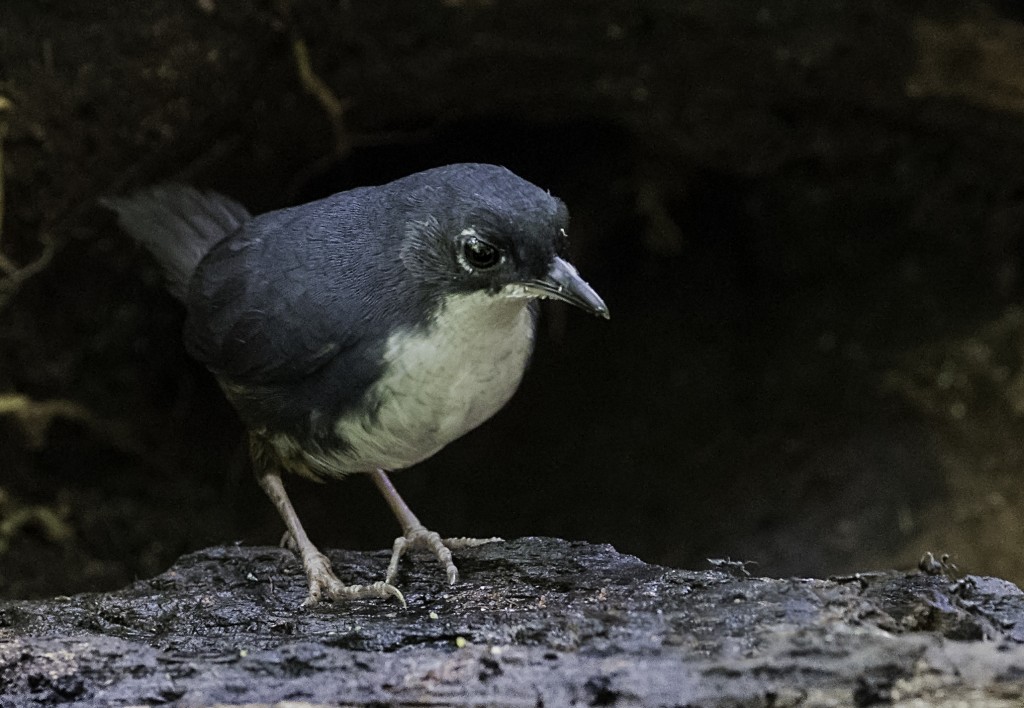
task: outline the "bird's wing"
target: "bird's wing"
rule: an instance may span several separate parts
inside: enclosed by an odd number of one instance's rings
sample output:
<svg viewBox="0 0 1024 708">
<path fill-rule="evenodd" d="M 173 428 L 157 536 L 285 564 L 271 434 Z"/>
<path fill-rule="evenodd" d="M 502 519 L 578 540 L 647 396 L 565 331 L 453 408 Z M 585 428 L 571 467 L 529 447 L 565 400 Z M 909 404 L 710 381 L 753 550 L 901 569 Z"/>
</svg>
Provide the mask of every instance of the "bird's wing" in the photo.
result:
<svg viewBox="0 0 1024 708">
<path fill-rule="evenodd" d="M 337 255 L 320 246 L 312 247 L 302 227 L 275 215 L 271 218 L 258 217 L 236 235 L 220 244 L 203 259 L 190 284 L 185 340 L 190 353 L 225 381 L 245 385 L 273 385 L 299 382 L 339 356 L 352 356 L 352 376 L 359 376 L 361 351 L 367 338 L 374 334 L 372 324 L 366 318 L 367 304 L 360 293 L 378 296 L 373 288 L 360 288 L 357 282 L 345 282 L 350 268 L 357 279 L 365 254 L 356 249 L 339 267 Z"/>
<path fill-rule="evenodd" d="M 185 341 L 191 355 L 203 363 L 222 379 L 239 384 L 256 385 L 284 384 L 300 380 L 314 373 L 333 358 L 356 347 L 359 339 L 350 329 L 324 328 L 320 314 L 308 298 L 270 286 L 255 297 L 245 291 L 245 283 L 229 282 L 207 293 L 210 297 L 197 299 L 186 324 Z"/>
</svg>

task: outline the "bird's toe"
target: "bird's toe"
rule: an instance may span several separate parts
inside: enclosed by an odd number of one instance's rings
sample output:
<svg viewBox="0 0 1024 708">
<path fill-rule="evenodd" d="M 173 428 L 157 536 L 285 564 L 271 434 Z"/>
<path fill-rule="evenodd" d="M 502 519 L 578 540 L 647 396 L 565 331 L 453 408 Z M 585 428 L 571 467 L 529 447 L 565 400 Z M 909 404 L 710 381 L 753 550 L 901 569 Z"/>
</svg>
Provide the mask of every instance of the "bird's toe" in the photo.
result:
<svg viewBox="0 0 1024 708">
<path fill-rule="evenodd" d="M 404 608 L 407 605 L 403 595 L 390 581 L 376 582 L 366 585 L 355 584 L 347 585 L 340 581 L 334 573 L 327 558 L 321 553 L 317 553 L 308 560 L 305 567 L 309 588 L 308 594 L 301 606 L 306 608 L 315 606 L 324 600 L 335 602 L 362 599 L 385 599 L 392 598 L 398 600 Z"/>
<path fill-rule="evenodd" d="M 482 539 L 463 537 L 443 539 L 438 533 L 429 530 L 422 526 L 415 526 L 396 539 L 393 545 L 392 555 L 388 566 L 385 583 L 391 584 L 396 580 L 401 557 L 410 549 L 422 549 L 431 552 L 443 568 L 449 585 L 453 585 L 458 581 L 459 573 L 452 556 L 452 549 L 468 548 L 504 540 L 496 537 Z"/>
</svg>

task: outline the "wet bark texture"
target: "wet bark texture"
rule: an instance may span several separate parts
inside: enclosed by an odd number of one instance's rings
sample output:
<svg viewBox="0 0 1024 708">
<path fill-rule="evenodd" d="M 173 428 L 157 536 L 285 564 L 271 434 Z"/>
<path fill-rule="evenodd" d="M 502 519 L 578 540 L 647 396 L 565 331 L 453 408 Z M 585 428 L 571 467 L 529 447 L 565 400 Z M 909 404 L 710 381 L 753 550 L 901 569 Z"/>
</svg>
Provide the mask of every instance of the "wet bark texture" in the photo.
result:
<svg viewBox="0 0 1024 708">
<path fill-rule="evenodd" d="M 459 553 L 464 581 L 447 588 L 432 558 L 420 556 L 405 562 L 401 583 L 409 603 L 407 610 L 379 600 L 299 609 L 306 588 L 296 558 L 288 550 L 216 546 L 184 557 L 166 573 L 115 592 L 0 605 L 0 705 L 121 705 L 178 701 L 184 705 L 291 702 L 335 705 L 622 706 L 742 705 L 746 706 L 911 704 L 954 705 L 956 700 L 986 699 L 985 705 L 1018 705 L 1024 698 L 1024 594 L 1006 581 L 970 576 L 956 582 L 942 575 L 882 573 L 830 580 L 746 578 L 739 563 L 726 570 L 691 572 L 649 565 L 609 547 L 530 537 Z M 368 582 L 381 574 L 388 554 L 337 552 L 329 554 L 341 578 Z"/>
</svg>

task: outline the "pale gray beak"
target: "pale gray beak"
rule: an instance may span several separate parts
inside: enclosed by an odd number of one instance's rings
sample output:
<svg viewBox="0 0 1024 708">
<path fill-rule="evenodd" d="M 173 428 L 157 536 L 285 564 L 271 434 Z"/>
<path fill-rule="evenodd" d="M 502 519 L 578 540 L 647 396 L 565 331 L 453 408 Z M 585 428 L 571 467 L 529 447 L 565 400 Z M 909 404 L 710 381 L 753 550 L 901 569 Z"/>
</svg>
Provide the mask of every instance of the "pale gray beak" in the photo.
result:
<svg viewBox="0 0 1024 708">
<path fill-rule="evenodd" d="M 573 265 L 559 257 L 555 257 L 547 274 L 544 278 L 523 283 L 524 288 L 540 297 L 557 299 L 578 307 L 595 315 L 609 320 L 610 316 L 607 306 L 599 295 L 581 278 Z"/>
</svg>

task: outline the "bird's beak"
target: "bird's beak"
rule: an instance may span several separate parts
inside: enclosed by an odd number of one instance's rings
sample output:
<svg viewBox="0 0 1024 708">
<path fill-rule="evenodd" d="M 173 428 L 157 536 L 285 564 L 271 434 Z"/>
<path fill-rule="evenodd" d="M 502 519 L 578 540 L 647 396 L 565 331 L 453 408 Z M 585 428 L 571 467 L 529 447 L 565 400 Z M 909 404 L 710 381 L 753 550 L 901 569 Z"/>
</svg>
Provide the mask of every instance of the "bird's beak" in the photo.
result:
<svg viewBox="0 0 1024 708">
<path fill-rule="evenodd" d="M 523 283 L 524 288 L 540 297 L 553 298 L 566 302 L 605 319 L 610 319 L 608 308 L 600 296 L 582 279 L 573 265 L 559 257 L 555 257 L 547 274 L 543 278 Z"/>
</svg>

